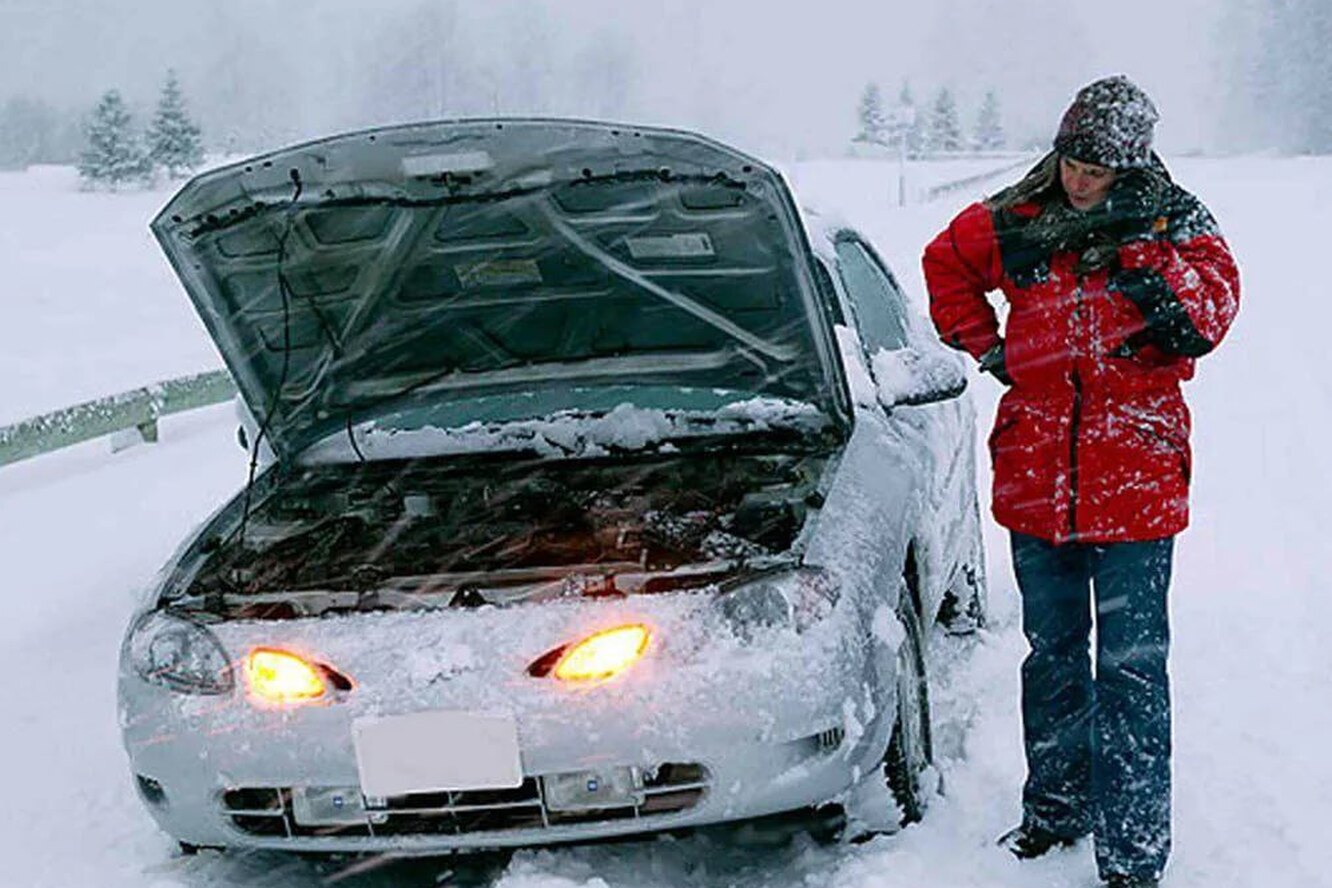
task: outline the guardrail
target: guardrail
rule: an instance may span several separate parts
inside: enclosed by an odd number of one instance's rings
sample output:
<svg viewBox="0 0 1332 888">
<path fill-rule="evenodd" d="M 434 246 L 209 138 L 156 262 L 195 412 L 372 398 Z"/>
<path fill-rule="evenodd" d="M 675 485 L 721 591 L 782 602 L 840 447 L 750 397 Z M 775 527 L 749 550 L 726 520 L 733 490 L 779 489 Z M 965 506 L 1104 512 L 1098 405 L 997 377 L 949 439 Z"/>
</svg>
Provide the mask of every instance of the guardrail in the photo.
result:
<svg viewBox="0 0 1332 888">
<path fill-rule="evenodd" d="M 177 378 L 69 407 L 0 428 L 0 467 L 71 445 L 134 428 L 143 441 L 157 441 L 157 421 L 159 417 L 224 402 L 237 393 L 228 371 L 216 370 Z"/>
<path fill-rule="evenodd" d="M 1005 166 L 967 177 L 933 186 L 926 191 L 926 202 L 930 202 L 950 193 L 972 187 L 1016 169 L 1029 165 L 1033 162 L 1033 158 L 1025 157 Z"/>
</svg>

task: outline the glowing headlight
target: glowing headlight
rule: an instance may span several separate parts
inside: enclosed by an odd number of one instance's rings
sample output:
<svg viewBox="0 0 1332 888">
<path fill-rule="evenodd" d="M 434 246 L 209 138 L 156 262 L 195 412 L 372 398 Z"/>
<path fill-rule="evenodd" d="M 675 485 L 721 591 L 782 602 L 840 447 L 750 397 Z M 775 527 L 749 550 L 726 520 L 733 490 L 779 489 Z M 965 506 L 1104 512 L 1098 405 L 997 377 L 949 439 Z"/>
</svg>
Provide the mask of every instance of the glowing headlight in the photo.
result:
<svg viewBox="0 0 1332 888">
<path fill-rule="evenodd" d="M 775 573 L 740 583 L 722 592 L 718 599 L 718 605 L 724 618 L 738 636 L 748 639 L 757 627 L 791 627 L 802 632 L 831 613 L 838 597 L 836 584 L 823 569 L 806 567 Z"/>
<path fill-rule="evenodd" d="M 146 681 L 164 686 L 180 693 L 213 695 L 229 693 L 235 687 L 231 666 L 221 645 L 205 627 L 189 620 L 160 611 L 154 611 L 141 618 L 131 632 L 129 640 L 129 659 L 137 674 Z"/>
<path fill-rule="evenodd" d="M 295 654 L 273 649 L 258 648 L 250 652 L 245 661 L 245 674 L 251 695 L 266 703 L 277 704 L 296 704 L 310 702 L 325 695 L 327 688 L 319 669 Z"/>
<path fill-rule="evenodd" d="M 542 656 L 529 667 L 528 673 L 539 678 L 552 674 L 556 677 L 568 681 L 587 681 L 608 679 L 629 667 L 645 654 L 651 634 L 645 625 L 630 624 L 596 633 L 578 642 L 557 648 Z"/>
</svg>

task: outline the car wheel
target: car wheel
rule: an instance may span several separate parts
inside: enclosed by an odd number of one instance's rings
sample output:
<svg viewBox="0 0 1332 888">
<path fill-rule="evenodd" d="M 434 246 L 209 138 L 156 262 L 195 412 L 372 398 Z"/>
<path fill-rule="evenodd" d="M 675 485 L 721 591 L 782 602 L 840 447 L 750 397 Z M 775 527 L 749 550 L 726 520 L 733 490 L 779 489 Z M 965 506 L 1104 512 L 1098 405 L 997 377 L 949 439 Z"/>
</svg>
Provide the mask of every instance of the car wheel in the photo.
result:
<svg viewBox="0 0 1332 888">
<path fill-rule="evenodd" d="M 889 743 L 883 759 L 884 778 L 901 815 L 900 824 L 905 825 L 919 820 L 928 802 L 928 795 L 923 786 L 923 778 L 932 761 L 932 743 L 923 635 L 920 616 L 906 595 L 898 615 L 906 634 L 898 649 L 896 665 L 897 712 Z"/>
</svg>

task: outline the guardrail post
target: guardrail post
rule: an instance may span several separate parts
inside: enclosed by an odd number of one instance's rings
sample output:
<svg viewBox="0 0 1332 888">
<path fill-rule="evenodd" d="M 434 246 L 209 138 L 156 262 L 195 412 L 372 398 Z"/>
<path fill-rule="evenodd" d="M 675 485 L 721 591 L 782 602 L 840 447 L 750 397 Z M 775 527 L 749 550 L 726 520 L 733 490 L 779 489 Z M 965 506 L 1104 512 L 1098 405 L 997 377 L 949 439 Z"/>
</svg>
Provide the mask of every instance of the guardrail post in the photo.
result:
<svg viewBox="0 0 1332 888">
<path fill-rule="evenodd" d="M 96 438 L 128 430 L 139 440 L 119 438 L 111 443 L 113 451 L 139 442 L 157 442 L 159 435 L 157 420 L 163 416 L 223 402 L 233 397 L 236 390 L 226 370 L 217 370 L 181 377 L 153 385 L 79 404 L 0 428 L 0 467 L 51 451 Z"/>
</svg>

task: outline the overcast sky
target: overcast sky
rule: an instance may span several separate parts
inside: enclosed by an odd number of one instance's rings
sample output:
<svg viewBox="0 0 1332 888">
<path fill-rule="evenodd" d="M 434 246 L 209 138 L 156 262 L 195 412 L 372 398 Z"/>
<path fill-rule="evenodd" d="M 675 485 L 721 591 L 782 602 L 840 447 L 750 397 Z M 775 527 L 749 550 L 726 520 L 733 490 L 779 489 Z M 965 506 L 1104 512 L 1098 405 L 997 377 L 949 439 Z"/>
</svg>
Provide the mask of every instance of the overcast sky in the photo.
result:
<svg viewBox="0 0 1332 888">
<path fill-rule="evenodd" d="M 0 0 L 0 101 L 15 95 L 39 97 L 64 108 L 89 108 L 103 90 L 116 86 L 138 109 L 150 108 L 168 66 L 178 70 L 186 94 L 213 135 L 265 116 L 282 120 L 285 128 L 267 127 L 265 138 L 283 140 L 373 123 L 407 112 L 367 106 L 366 85 L 411 75 L 384 62 L 398 55 L 408 69 L 427 53 L 468 66 L 469 77 L 440 92 L 438 103 L 446 114 L 540 112 L 621 117 L 700 128 L 766 153 L 815 154 L 838 151 L 855 132 L 855 103 L 866 81 L 876 79 L 891 98 L 909 76 L 918 101 L 926 103 L 943 84 L 955 89 L 968 128 L 985 88 L 999 91 L 1006 127 L 1014 137 L 1048 137 L 1077 86 L 1104 74 L 1127 73 L 1148 89 L 1163 113 L 1158 143 L 1168 151 L 1211 147 L 1218 131 L 1218 3 L 1205 0 L 915 0 L 824 0 L 803 3 L 750 0 L 318 0 Z M 532 87 L 515 78 L 514 69 L 541 82 Z"/>
</svg>

